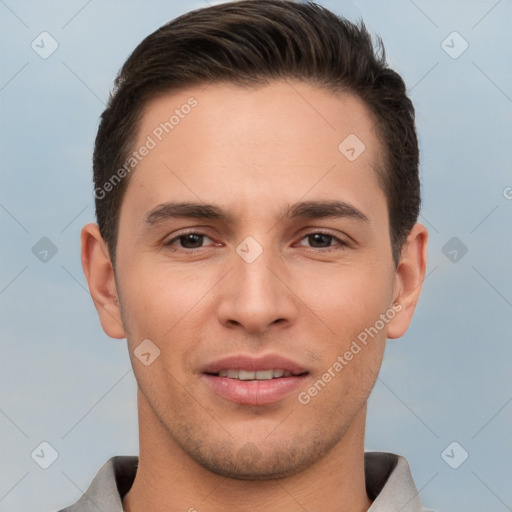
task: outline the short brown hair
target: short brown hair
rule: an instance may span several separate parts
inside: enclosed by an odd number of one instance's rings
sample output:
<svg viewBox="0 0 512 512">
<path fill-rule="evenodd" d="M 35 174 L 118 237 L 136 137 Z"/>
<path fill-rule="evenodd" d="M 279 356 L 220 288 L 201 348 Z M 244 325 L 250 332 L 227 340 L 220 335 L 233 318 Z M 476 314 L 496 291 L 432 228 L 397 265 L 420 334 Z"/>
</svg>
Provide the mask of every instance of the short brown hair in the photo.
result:
<svg viewBox="0 0 512 512">
<path fill-rule="evenodd" d="M 414 119 L 414 109 L 401 76 L 387 66 L 382 41 L 377 38 L 375 48 L 370 35 L 361 21 L 358 26 L 315 3 L 289 0 L 240 0 L 191 11 L 169 22 L 144 39 L 126 61 L 115 80 L 115 86 L 101 120 L 96 139 L 93 159 L 97 222 L 114 264 L 121 204 L 129 176 L 115 182 L 107 194 L 103 187 L 123 165 L 132 150 L 144 106 L 157 95 L 205 83 L 226 81 L 242 86 L 264 85 L 279 79 L 297 79 L 334 92 L 345 91 L 361 98 L 377 120 L 377 129 L 385 149 L 383 157 L 384 169 L 377 174 L 387 198 L 393 261 L 398 264 L 401 249 L 418 216 L 420 207 L 419 152 Z"/>
</svg>

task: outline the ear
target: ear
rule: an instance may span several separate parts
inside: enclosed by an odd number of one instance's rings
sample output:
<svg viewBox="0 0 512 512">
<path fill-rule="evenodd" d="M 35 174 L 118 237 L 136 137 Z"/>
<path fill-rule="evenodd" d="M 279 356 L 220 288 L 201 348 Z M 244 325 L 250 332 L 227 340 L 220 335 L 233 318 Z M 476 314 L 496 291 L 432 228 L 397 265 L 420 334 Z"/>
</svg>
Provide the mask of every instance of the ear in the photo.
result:
<svg viewBox="0 0 512 512">
<path fill-rule="evenodd" d="M 408 236 L 407 240 L 402 248 L 401 254 L 395 277 L 394 296 L 394 303 L 397 304 L 394 308 L 397 313 L 393 319 L 388 323 L 387 337 L 392 339 L 402 337 L 407 330 L 409 326 L 417 304 L 425 277 L 426 267 L 428 232 L 425 226 L 417 223 L 413 227 Z"/>
<path fill-rule="evenodd" d="M 90 293 L 98 313 L 101 324 L 106 334 L 111 337 L 120 339 L 126 337 L 122 321 L 119 300 L 115 280 L 113 267 L 111 262 L 107 245 L 103 239 L 96 224 L 88 224 L 82 228 L 81 237 L 81 257 L 82 265 L 88 284 Z"/>
</svg>

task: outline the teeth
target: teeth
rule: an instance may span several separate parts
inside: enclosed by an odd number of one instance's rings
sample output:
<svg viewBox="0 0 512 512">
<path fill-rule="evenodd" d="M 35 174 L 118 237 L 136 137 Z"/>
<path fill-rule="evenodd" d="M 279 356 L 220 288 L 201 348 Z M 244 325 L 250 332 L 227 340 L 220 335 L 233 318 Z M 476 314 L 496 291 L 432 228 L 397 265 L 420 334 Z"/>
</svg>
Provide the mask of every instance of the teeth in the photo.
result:
<svg viewBox="0 0 512 512">
<path fill-rule="evenodd" d="M 272 379 L 273 377 L 273 370 L 265 370 L 261 371 L 257 371 L 255 376 L 257 380 L 265 380 Z"/>
<path fill-rule="evenodd" d="M 246 381 L 251 380 L 269 380 L 273 378 L 289 377 L 293 374 L 288 371 L 281 369 L 270 369 L 266 370 L 252 371 L 230 369 L 228 370 L 222 370 L 218 372 L 218 377 L 224 377 Z M 294 372 L 293 375 L 299 375 L 301 372 Z"/>
<path fill-rule="evenodd" d="M 252 371 L 239 370 L 238 374 L 239 372 L 238 379 L 241 380 L 251 380 L 255 379 L 256 372 Z"/>
</svg>

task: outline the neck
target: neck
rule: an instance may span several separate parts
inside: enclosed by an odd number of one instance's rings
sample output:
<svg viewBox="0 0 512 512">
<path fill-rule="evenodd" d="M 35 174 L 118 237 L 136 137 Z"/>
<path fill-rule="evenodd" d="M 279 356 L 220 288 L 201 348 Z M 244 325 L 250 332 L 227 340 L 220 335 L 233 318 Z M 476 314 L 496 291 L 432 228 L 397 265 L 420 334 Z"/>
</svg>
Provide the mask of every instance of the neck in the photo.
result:
<svg viewBox="0 0 512 512">
<path fill-rule="evenodd" d="M 365 512 L 372 503 L 366 495 L 364 468 L 364 435 L 366 408 L 360 411 L 343 437 L 324 458 L 300 473 L 280 479 L 252 481 L 231 479 L 213 473 L 200 465 L 188 456 L 173 440 L 159 421 L 139 391 L 139 419 L 140 445 L 139 464 L 133 486 L 123 499 L 124 512 L 141 512 L 145 510 L 173 512 L 194 511 L 218 512 L 235 509 L 241 512 L 261 512 L 271 510 L 283 512 L 302 512 L 306 510 L 321 510 L 325 512 Z"/>
</svg>

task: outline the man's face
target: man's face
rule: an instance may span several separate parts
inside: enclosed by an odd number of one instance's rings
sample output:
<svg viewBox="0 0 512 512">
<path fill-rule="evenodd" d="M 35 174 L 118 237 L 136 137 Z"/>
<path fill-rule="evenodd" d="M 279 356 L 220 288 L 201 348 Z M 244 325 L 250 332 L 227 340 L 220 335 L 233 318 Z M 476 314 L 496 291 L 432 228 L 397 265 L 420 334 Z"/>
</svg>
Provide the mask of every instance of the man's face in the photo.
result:
<svg viewBox="0 0 512 512">
<path fill-rule="evenodd" d="M 376 321 L 391 308 L 398 289 L 392 258 L 386 198 L 376 179 L 382 152 L 371 115 L 361 101 L 349 95 L 336 95 L 303 83 L 276 82 L 254 90 L 221 83 L 162 96 L 147 104 L 134 150 L 147 143 L 149 135 L 156 144 L 134 170 L 121 207 L 117 252 L 116 283 L 132 361 L 139 388 L 139 403 L 147 429 L 156 433 L 164 427 L 167 442 L 217 474 L 241 478 L 266 478 L 288 475 L 304 469 L 337 446 L 354 423 L 363 424 L 366 401 L 376 379 L 384 349 L 388 324 Z M 157 128 L 193 96 L 198 103 L 166 133 Z M 148 338 L 161 354 L 147 367 L 133 353 Z M 199 207 L 214 206 L 216 215 L 192 216 L 170 203 L 194 203 Z M 353 133 L 365 146 L 363 153 L 352 137 L 348 148 L 338 145 Z M 357 337 L 372 326 L 365 346 Z M 317 393 L 308 391 L 318 380 Z"/>
</svg>

